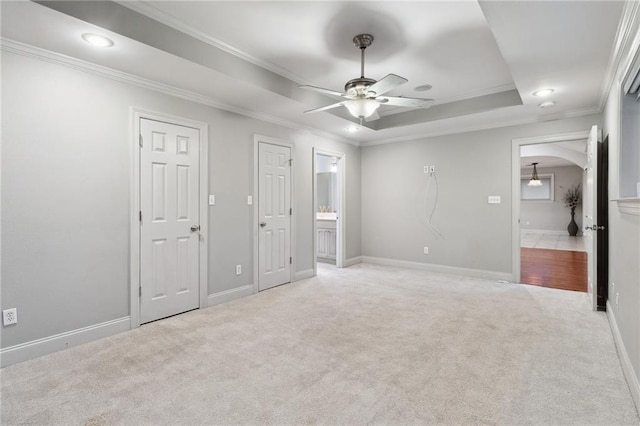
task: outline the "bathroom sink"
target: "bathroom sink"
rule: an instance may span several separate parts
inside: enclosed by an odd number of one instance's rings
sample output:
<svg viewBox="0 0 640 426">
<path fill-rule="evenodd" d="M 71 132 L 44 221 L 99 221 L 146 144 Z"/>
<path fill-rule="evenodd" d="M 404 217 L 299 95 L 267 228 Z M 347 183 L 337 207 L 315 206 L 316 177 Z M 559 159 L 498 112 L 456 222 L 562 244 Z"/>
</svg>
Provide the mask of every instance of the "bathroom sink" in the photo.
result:
<svg viewBox="0 0 640 426">
<path fill-rule="evenodd" d="M 317 212 L 316 215 L 317 215 L 316 218 L 318 220 L 336 220 L 337 218 L 337 213 L 323 213 Z"/>
</svg>

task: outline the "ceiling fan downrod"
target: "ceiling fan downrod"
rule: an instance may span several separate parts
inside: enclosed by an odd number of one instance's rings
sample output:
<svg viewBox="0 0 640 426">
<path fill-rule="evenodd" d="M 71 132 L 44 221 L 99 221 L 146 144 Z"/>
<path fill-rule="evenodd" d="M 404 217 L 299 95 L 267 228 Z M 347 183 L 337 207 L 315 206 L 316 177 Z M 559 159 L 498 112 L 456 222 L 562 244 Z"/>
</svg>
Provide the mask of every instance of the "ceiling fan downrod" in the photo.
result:
<svg viewBox="0 0 640 426">
<path fill-rule="evenodd" d="M 372 35 L 368 34 L 361 34 L 353 37 L 353 42 L 361 51 L 361 78 L 365 78 L 364 77 L 365 49 L 371 45 L 374 39 Z"/>
</svg>

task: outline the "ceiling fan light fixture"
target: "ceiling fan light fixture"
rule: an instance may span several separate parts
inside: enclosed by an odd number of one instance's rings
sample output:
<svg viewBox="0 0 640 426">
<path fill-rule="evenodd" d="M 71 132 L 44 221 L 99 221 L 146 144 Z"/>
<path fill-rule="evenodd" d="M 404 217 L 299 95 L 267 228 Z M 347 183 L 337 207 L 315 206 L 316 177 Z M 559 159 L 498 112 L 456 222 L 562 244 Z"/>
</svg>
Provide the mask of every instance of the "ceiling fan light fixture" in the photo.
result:
<svg viewBox="0 0 640 426">
<path fill-rule="evenodd" d="M 551 101 L 547 101 L 540 104 L 539 107 L 544 109 L 545 108 L 553 107 L 555 104 L 555 102 Z"/>
<path fill-rule="evenodd" d="M 376 112 L 380 105 L 378 101 L 371 99 L 366 98 L 364 99 L 359 99 L 349 100 L 344 102 L 344 106 L 348 109 L 351 115 L 357 118 L 366 118 L 370 116 Z"/>
</svg>

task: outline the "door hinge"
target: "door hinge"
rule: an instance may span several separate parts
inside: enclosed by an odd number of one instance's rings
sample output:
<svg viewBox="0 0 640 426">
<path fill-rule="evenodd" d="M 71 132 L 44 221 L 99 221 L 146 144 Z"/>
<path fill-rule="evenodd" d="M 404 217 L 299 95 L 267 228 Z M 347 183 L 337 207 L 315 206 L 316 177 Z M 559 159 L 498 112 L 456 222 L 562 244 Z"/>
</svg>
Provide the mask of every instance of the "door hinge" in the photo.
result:
<svg viewBox="0 0 640 426">
<path fill-rule="evenodd" d="M 290 258 L 289 261 L 290 259 L 290 264 L 292 264 L 292 257 L 290 257 Z"/>
<path fill-rule="evenodd" d="M 139 134 L 139 145 L 142 149 L 143 145 L 143 138 L 142 134 Z"/>
<path fill-rule="evenodd" d="M 289 166 L 292 166 L 293 162 L 293 158 L 289 159 L 288 162 Z"/>
<path fill-rule="evenodd" d="M 139 220 L 141 224 L 142 222 L 142 211 L 139 211 Z"/>
<path fill-rule="evenodd" d="M 141 298 L 142 294 L 142 289 L 140 285 L 139 287 L 139 295 Z"/>
<path fill-rule="evenodd" d="M 290 208 L 290 215 L 292 215 L 292 208 Z"/>
</svg>

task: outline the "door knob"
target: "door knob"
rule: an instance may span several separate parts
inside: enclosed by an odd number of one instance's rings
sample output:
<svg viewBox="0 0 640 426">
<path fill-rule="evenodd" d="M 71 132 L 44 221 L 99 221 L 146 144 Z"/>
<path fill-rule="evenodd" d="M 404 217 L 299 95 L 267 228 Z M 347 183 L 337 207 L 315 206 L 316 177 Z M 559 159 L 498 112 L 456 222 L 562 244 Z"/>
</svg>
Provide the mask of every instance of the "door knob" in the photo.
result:
<svg viewBox="0 0 640 426">
<path fill-rule="evenodd" d="M 190 228 L 191 232 L 196 232 L 200 230 L 200 226 L 198 225 L 192 225 Z"/>
<path fill-rule="evenodd" d="M 266 222 L 260 222 L 260 227 L 264 227 L 268 224 Z"/>
</svg>

